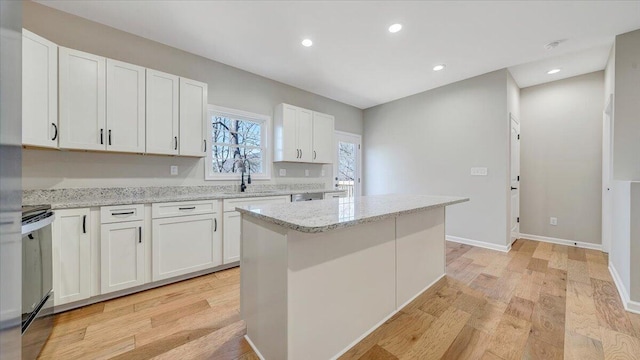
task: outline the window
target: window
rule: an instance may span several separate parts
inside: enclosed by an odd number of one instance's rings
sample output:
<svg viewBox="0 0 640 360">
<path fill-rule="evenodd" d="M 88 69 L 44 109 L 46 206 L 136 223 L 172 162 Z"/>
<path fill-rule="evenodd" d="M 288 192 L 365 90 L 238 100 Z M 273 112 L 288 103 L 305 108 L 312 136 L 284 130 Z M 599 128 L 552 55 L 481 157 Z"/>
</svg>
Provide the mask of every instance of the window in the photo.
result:
<svg viewBox="0 0 640 360">
<path fill-rule="evenodd" d="M 269 116 L 215 106 L 210 105 L 208 113 L 209 128 L 211 136 L 211 149 L 207 155 L 205 174 L 205 180 L 234 180 L 240 178 L 243 166 L 245 167 L 245 173 L 250 172 L 252 179 L 269 179 L 271 166 L 268 149 L 268 136 L 270 120 Z"/>
</svg>

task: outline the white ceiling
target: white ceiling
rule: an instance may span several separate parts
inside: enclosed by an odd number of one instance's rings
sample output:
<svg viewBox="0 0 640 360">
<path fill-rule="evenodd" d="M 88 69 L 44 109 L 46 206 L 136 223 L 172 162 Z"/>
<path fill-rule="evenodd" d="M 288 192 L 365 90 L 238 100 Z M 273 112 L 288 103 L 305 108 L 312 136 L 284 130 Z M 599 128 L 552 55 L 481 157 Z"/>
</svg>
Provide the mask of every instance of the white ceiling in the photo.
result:
<svg viewBox="0 0 640 360">
<path fill-rule="evenodd" d="M 369 107 L 498 69 L 510 66 L 519 85 L 526 86 L 560 78 L 568 74 L 576 74 L 602 69 L 615 35 L 640 28 L 640 0 L 632 1 L 169 1 L 130 0 L 126 1 L 41 0 L 45 5 L 101 23 L 361 108 Z M 557 49 L 545 50 L 543 45 L 558 39 L 567 39 Z M 393 35 L 387 31 L 388 26 L 397 22 L 404 24 L 402 31 Z M 549 65 L 562 67 L 563 71 L 554 77 L 545 74 Z M 315 43 L 308 49 L 299 44 L 306 36 Z M 446 62 L 446 71 L 432 72 L 432 66 Z M 557 56 L 559 61 L 546 60 Z"/>
</svg>

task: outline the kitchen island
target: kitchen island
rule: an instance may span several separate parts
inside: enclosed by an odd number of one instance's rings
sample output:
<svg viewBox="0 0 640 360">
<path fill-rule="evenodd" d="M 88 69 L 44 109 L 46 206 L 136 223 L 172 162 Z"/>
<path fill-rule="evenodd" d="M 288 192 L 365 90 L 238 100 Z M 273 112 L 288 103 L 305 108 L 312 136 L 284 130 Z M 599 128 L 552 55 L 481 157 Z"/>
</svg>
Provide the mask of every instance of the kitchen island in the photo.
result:
<svg viewBox="0 0 640 360">
<path fill-rule="evenodd" d="M 241 314 L 247 325 L 247 339 L 257 353 L 264 359 L 329 359 L 338 357 L 445 275 L 445 207 L 470 200 L 466 198 L 454 197 L 407 195 L 380 195 L 373 196 L 237 208 L 242 214 L 241 268 Z"/>
</svg>

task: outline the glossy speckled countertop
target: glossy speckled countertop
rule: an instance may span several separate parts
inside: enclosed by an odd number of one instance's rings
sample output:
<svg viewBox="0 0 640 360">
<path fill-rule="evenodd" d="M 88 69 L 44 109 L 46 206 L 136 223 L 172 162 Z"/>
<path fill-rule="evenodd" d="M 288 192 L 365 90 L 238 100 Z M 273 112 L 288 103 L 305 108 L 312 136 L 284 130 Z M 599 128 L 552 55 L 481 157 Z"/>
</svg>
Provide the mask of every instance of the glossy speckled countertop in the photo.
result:
<svg viewBox="0 0 640 360">
<path fill-rule="evenodd" d="M 113 205 L 139 204 L 180 201 L 241 198 L 289 195 L 299 193 L 305 193 L 320 192 L 327 193 L 339 191 L 326 189 L 324 184 L 290 184 L 286 185 L 251 185 L 247 192 L 239 192 L 236 185 L 198 186 L 137 187 L 59 189 L 39 190 L 23 190 L 23 205 L 33 205 L 50 204 L 52 209 L 95 207 Z"/>
<path fill-rule="evenodd" d="M 243 215 L 253 217 L 293 230 L 309 233 L 318 233 L 365 223 L 379 221 L 389 218 L 469 201 L 469 198 L 446 196 L 407 195 L 392 194 L 384 195 L 364 196 L 350 199 L 345 198 L 283 204 L 261 205 L 242 207 L 237 208 Z"/>
</svg>

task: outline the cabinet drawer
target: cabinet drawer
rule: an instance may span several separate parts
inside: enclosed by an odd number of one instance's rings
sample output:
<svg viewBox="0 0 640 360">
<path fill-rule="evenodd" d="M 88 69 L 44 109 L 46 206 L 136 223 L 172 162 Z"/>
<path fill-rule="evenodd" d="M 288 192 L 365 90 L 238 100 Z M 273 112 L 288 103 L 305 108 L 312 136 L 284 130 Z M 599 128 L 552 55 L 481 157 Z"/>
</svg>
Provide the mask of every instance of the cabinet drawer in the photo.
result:
<svg viewBox="0 0 640 360">
<path fill-rule="evenodd" d="M 203 200 L 201 201 L 188 201 L 182 202 L 156 203 L 152 204 L 152 219 L 169 217 L 191 215 L 219 213 L 219 201 L 215 200 Z"/>
<path fill-rule="evenodd" d="M 225 199 L 223 207 L 224 212 L 235 211 L 236 207 L 242 206 L 271 204 L 286 203 L 290 202 L 290 196 L 286 195 L 286 196 L 259 197 L 250 198 L 230 199 Z"/>
<path fill-rule="evenodd" d="M 110 223 L 131 221 L 144 220 L 144 204 L 136 204 L 134 205 L 127 205 L 109 206 L 101 207 L 101 223 L 105 224 Z"/>
</svg>

